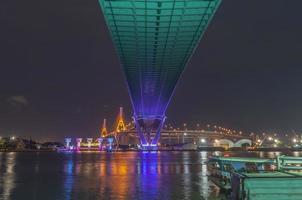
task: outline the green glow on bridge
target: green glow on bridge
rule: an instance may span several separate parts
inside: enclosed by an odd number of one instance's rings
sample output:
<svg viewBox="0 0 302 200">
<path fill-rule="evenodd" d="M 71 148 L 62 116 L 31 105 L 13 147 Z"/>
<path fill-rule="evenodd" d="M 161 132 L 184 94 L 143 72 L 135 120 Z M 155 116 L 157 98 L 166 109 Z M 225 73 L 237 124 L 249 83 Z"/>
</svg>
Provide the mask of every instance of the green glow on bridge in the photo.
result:
<svg viewBox="0 0 302 200">
<path fill-rule="evenodd" d="M 154 119 L 163 121 L 166 110 L 178 80 L 192 54 L 197 46 L 209 23 L 213 17 L 221 1 L 222 0 L 120 0 L 99 0 L 104 15 L 121 62 L 126 77 L 134 111 L 134 117 L 138 120 L 144 120 L 138 124 L 150 124 L 149 130 L 164 123 L 155 123 Z"/>
</svg>

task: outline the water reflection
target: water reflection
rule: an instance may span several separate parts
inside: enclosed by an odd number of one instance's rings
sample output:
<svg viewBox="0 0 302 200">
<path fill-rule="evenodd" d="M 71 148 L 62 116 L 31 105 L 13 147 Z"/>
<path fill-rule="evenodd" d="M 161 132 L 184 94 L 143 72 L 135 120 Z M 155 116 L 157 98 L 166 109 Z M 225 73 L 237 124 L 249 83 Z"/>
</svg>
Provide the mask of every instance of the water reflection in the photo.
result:
<svg viewBox="0 0 302 200">
<path fill-rule="evenodd" d="M 140 200 L 169 199 L 177 200 L 192 199 L 224 199 L 219 195 L 218 190 L 209 180 L 207 176 L 208 171 L 206 162 L 208 158 L 213 153 L 205 152 L 123 152 L 107 153 L 91 152 L 87 153 L 68 154 L 50 153 L 37 154 L 35 153 L 0 153 L 0 199 L 6 200 L 41 199 L 63 199 L 67 200 L 76 199 L 114 199 L 129 200 L 136 199 Z M 229 156 L 275 157 L 281 152 L 254 152 L 236 153 L 228 152 Z M 293 156 L 301 156 L 301 152 L 293 152 Z"/>
<path fill-rule="evenodd" d="M 74 174 L 73 176 L 74 163 L 70 154 L 67 158 L 67 159 L 64 164 L 64 170 L 65 174 L 64 181 L 64 187 L 65 195 L 64 195 L 66 200 L 71 200 L 72 198 L 72 190 L 74 182 Z"/>
<path fill-rule="evenodd" d="M 200 192 L 201 196 L 207 199 L 209 196 L 209 183 L 207 175 L 208 174 L 206 161 L 207 159 L 207 152 L 200 152 L 201 157 L 202 169 L 200 174 L 199 172 L 199 176 L 201 181 L 199 183 L 200 188 Z"/>
<path fill-rule="evenodd" d="M 14 152 L 10 152 L 12 153 L 2 154 L 1 157 L 1 167 L 0 184 L 1 188 L 0 199 L 7 200 L 13 199 L 11 198 L 13 190 L 15 187 L 15 181 L 16 183 L 15 176 L 15 169 L 14 171 L 16 160 L 15 162 L 16 157 L 16 153 Z"/>
<path fill-rule="evenodd" d="M 177 166 L 179 167 L 178 174 L 182 174 L 183 183 L 183 187 L 184 199 L 189 200 L 187 199 L 190 199 L 191 192 L 190 194 L 191 186 L 191 177 L 189 171 L 189 165 L 191 161 L 190 160 L 190 153 L 188 152 L 184 152 L 182 158 L 182 162 L 180 162 Z M 183 171 L 183 172 L 179 170 L 182 169 Z"/>
<path fill-rule="evenodd" d="M 137 163 L 138 178 L 137 180 L 136 187 L 139 187 L 139 189 L 136 193 L 136 198 L 145 199 L 147 200 L 152 199 L 156 199 L 157 195 L 160 193 L 159 189 L 159 177 L 161 173 L 161 164 L 160 153 L 154 152 L 143 152 L 139 154 L 139 158 L 140 158 Z"/>
</svg>

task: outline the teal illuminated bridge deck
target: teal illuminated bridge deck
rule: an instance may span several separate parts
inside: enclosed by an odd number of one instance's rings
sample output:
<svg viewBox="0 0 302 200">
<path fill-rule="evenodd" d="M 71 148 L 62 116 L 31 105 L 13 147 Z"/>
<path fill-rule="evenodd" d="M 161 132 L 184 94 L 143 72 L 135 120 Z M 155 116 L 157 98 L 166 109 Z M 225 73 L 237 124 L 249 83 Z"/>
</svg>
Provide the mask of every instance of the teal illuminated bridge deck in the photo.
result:
<svg viewBox="0 0 302 200">
<path fill-rule="evenodd" d="M 127 81 L 134 112 L 134 117 L 139 133 L 142 145 L 156 145 L 165 117 L 165 113 L 178 80 L 192 54 L 219 6 L 221 0 L 112 0 L 99 0 L 104 15 L 121 62 Z M 152 132 L 155 132 L 155 136 L 151 138 Z"/>
</svg>

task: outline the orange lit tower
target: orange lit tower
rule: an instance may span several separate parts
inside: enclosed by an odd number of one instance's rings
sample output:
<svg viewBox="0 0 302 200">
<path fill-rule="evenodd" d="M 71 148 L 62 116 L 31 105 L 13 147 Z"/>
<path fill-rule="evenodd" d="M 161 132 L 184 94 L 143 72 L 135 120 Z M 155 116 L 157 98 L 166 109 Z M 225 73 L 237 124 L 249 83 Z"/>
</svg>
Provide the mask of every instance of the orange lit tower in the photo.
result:
<svg viewBox="0 0 302 200">
<path fill-rule="evenodd" d="M 126 130 L 126 128 L 123 117 L 123 107 L 120 107 L 119 116 L 118 114 L 117 122 L 117 126 L 115 131 L 118 133 Z"/>
<path fill-rule="evenodd" d="M 101 131 L 101 137 L 106 137 L 108 133 L 106 126 L 106 119 L 103 120 L 103 125 Z"/>
</svg>

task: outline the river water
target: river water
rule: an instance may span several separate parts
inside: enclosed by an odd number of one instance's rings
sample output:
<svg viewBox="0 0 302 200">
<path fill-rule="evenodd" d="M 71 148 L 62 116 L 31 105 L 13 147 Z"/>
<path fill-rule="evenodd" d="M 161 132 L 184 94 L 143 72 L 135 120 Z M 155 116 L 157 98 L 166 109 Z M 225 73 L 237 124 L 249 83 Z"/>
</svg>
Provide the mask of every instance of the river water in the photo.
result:
<svg viewBox="0 0 302 200">
<path fill-rule="evenodd" d="M 130 200 L 160 200 L 169 199 L 173 200 L 200 199 L 210 199 L 217 200 L 225 199 L 223 194 L 220 194 L 218 189 L 208 180 L 206 160 L 214 153 L 210 152 L 184 152 L 117 152 L 111 153 L 101 152 L 65 153 L 46 152 L 34 153 L 21 152 L 0 153 L 0 200 L 56 200 L 91 199 L 95 200 L 100 199 L 109 200 L 113 199 Z M 237 152 L 235 153 L 227 153 L 232 156 L 267 157 L 272 158 L 281 153 L 277 152 L 267 152 L 241 153 Z M 294 152 L 287 155 L 302 156 L 302 153 Z"/>
</svg>

